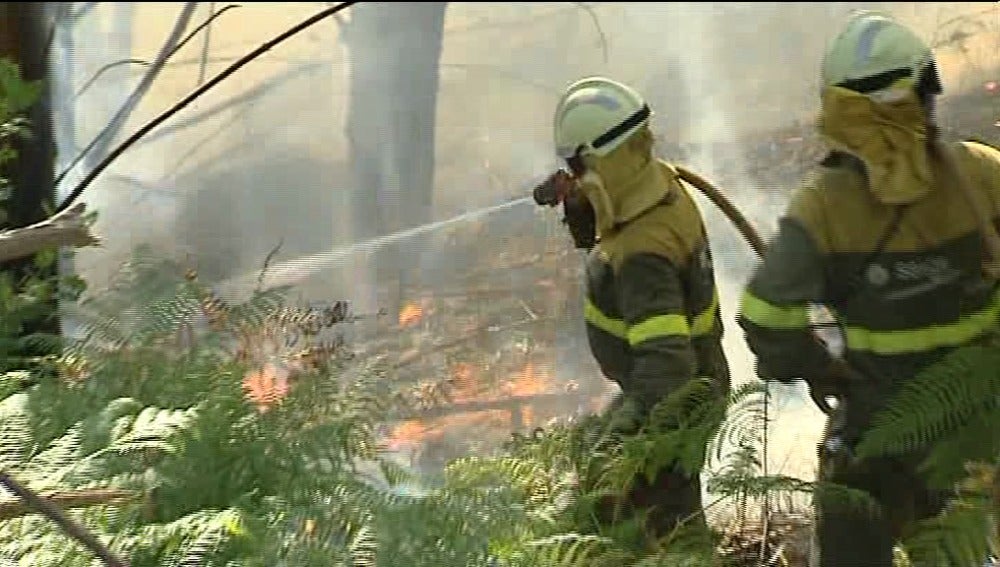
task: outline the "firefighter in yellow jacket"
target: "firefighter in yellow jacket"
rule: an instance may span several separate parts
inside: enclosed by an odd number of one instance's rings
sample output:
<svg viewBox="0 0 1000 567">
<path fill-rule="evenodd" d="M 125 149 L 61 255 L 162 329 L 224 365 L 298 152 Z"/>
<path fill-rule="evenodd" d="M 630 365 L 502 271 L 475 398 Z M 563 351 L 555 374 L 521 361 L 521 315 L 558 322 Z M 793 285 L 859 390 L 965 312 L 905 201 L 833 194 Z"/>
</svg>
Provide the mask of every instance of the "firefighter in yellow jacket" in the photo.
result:
<svg viewBox="0 0 1000 567">
<path fill-rule="evenodd" d="M 892 545 L 915 519 L 931 517 L 942 509 L 947 493 L 927 484 L 918 473 L 919 455 L 861 459 L 851 453 L 876 412 L 886 404 L 900 385 L 956 347 L 985 339 L 996 325 L 1000 302 L 990 251 L 998 241 L 993 221 L 1000 202 L 1000 151 L 974 142 L 946 143 L 939 140 L 933 118 L 934 99 L 942 90 L 930 48 L 911 31 L 886 15 L 866 11 L 855 15 L 830 46 L 822 65 L 822 107 L 817 127 L 832 150 L 812 176 L 792 198 L 777 235 L 744 292 L 738 320 L 757 359 L 757 370 L 762 379 L 789 382 L 803 378 L 829 419 L 819 450 L 820 480 L 869 492 L 880 506 L 880 514 L 834 502 L 821 491 L 816 494 L 819 567 L 892 567 Z M 810 335 L 809 305 L 823 304 L 833 312 L 842 331 L 845 349 L 842 358 L 835 359 Z"/>
<path fill-rule="evenodd" d="M 570 222 L 578 247 L 591 249 L 586 264 L 586 294 L 584 314 L 590 348 L 605 376 L 621 385 L 622 394 L 613 406 L 623 433 L 634 433 L 652 406 L 696 377 L 711 378 L 721 394 L 729 391 L 729 370 L 721 345 L 722 328 L 709 245 L 700 212 L 669 164 L 653 156 L 653 138 L 648 125 L 650 109 L 640 95 L 627 85 L 602 77 L 589 77 L 571 84 L 558 104 L 554 121 L 556 153 L 568 163 L 590 222 L 591 234 Z M 675 465 L 662 471 L 651 485 L 638 478 L 630 498 L 632 506 L 649 511 L 648 526 L 661 535 L 671 530 L 677 521 L 697 514 L 701 508 L 700 474 L 688 474 Z"/>
</svg>

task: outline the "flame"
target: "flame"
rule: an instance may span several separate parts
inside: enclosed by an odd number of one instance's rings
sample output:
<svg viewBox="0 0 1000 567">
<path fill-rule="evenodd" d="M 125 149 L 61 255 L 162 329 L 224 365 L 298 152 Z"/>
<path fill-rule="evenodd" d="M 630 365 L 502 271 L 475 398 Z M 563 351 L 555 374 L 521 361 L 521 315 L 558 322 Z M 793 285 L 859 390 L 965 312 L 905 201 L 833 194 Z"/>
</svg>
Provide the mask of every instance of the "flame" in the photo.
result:
<svg viewBox="0 0 1000 567">
<path fill-rule="evenodd" d="M 398 322 L 400 327 L 406 327 L 418 323 L 423 316 L 424 312 L 423 308 L 419 305 L 415 303 L 409 303 L 399 312 Z"/>
<path fill-rule="evenodd" d="M 68 383 L 75 384 L 85 381 L 91 374 L 91 368 L 88 360 L 78 355 L 68 354 L 57 360 L 56 364 L 60 377 Z"/>
<path fill-rule="evenodd" d="M 259 370 L 247 373 L 243 378 L 242 385 L 246 398 L 256 404 L 258 411 L 263 414 L 272 406 L 280 402 L 287 394 L 289 389 L 288 380 L 289 373 L 287 369 L 280 368 L 272 364 L 267 364 Z"/>
<path fill-rule="evenodd" d="M 452 387 L 450 391 L 451 398 L 454 402 L 459 403 L 467 402 L 476 400 L 479 387 L 476 378 L 474 365 L 462 362 L 453 366 L 452 371 Z"/>
<path fill-rule="evenodd" d="M 405 421 L 393 428 L 384 443 L 386 448 L 392 452 L 415 447 L 443 439 L 450 433 L 460 431 L 467 435 L 471 432 L 471 428 L 481 428 L 500 429 L 509 427 L 511 420 L 511 412 L 507 410 L 484 410 L 426 420 L 414 419 Z"/>
<path fill-rule="evenodd" d="M 523 426 L 528 427 L 532 427 L 536 421 L 536 417 L 534 409 L 531 405 L 523 405 L 520 411 L 520 415 Z"/>
<path fill-rule="evenodd" d="M 464 436 L 475 435 L 474 428 L 482 428 L 488 430 L 506 432 L 512 425 L 512 411 L 504 409 L 494 409 L 445 416 L 429 419 L 413 419 L 402 422 L 393 428 L 385 441 L 387 449 L 396 451 L 415 447 L 442 439 L 450 433 L 460 432 Z M 530 362 L 523 367 L 502 384 L 499 392 L 486 392 L 477 378 L 475 365 L 463 362 L 452 366 L 450 397 L 456 403 L 498 400 L 513 397 L 526 397 L 555 391 L 556 385 L 550 373 L 540 370 Z M 538 420 L 546 416 L 539 416 L 535 408 L 525 403 L 520 410 L 522 424 L 530 427 Z"/>
<path fill-rule="evenodd" d="M 418 444 L 427 438 L 430 427 L 420 420 L 408 420 L 396 426 L 389 435 L 386 444 L 389 449 L 393 450 L 397 450 L 407 445 Z"/>
<path fill-rule="evenodd" d="M 553 381 L 548 373 L 536 371 L 535 366 L 530 362 L 510 380 L 504 386 L 504 390 L 507 395 L 512 396 L 531 396 L 545 393 L 551 390 L 554 385 Z"/>
</svg>

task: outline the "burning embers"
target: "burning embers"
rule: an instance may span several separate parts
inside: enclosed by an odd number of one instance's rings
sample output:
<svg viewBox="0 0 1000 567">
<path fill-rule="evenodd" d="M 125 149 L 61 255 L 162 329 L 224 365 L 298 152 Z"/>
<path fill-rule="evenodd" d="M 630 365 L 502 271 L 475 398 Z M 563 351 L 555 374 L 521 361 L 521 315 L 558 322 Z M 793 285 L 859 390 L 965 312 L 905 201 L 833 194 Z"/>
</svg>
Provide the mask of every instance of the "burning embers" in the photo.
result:
<svg viewBox="0 0 1000 567">
<path fill-rule="evenodd" d="M 551 408 L 552 404 L 539 404 L 535 398 L 549 394 L 558 394 L 565 391 L 556 384 L 551 374 L 530 361 L 498 384 L 492 385 L 480 374 L 482 370 L 475 365 L 463 362 L 454 365 L 443 389 L 445 403 L 428 409 L 427 416 L 406 420 L 393 428 L 385 441 L 386 447 L 394 452 L 417 449 L 426 444 L 444 440 L 451 436 L 462 437 L 498 435 L 505 438 L 514 428 L 533 427 L 554 416 Z"/>
</svg>

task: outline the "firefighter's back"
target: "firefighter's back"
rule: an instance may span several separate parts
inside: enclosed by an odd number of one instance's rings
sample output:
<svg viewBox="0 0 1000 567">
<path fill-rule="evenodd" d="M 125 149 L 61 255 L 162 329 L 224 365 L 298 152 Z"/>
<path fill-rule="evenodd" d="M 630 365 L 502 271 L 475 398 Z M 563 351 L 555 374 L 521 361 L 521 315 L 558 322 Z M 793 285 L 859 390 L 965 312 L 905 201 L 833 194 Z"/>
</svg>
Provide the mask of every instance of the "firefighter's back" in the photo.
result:
<svg viewBox="0 0 1000 567">
<path fill-rule="evenodd" d="M 796 197 L 790 213 L 804 225 L 826 260 L 826 295 L 843 328 L 847 360 L 864 373 L 897 382 L 911 376 L 952 349 L 982 337 L 994 327 L 1000 311 L 996 282 L 983 274 L 984 247 L 975 212 L 959 190 L 958 182 L 939 161 L 934 164 L 935 182 L 926 196 L 907 205 L 887 205 L 872 196 L 862 169 L 847 161 L 819 168 L 814 180 Z M 957 162 L 995 221 L 1000 207 L 1000 151 L 978 142 L 964 142 L 954 145 Z"/>
</svg>

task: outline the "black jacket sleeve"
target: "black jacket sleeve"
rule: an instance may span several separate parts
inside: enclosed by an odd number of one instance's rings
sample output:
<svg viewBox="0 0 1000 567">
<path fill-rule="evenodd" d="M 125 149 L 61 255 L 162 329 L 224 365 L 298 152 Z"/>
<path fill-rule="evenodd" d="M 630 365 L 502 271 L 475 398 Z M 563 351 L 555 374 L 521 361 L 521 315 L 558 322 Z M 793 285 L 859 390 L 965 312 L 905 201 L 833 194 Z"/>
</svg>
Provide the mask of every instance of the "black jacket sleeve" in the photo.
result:
<svg viewBox="0 0 1000 567">
<path fill-rule="evenodd" d="M 664 256 L 648 253 L 640 253 L 627 258 L 618 271 L 619 302 L 632 355 L 632 364 L 622 384 L 623 392 L 637 401 L 643 407 L 648 409 L 683 385 L 695 375 L 696 361 L 690 338 L 690 331 L 685 307 L 683 282 L 676 266 Z"/>
<path fill-rule="evenodd" d="M 825 278 L 822 256 L 807 231 L 794 218 L 784 217 L 780 222 L 778 235 L 770 245 L 762 263 L 755 272 L 743 294 L 737 319 L 744 332 L 749 347 L 757 358 L 757 373 L 763 379 L 785 382 L 817 376 L 826 371 L 831 361 L 831 355 L 814 336 L 810 328 L 809 309 L 811 304 L 823 302 Z"/>
</svg>

